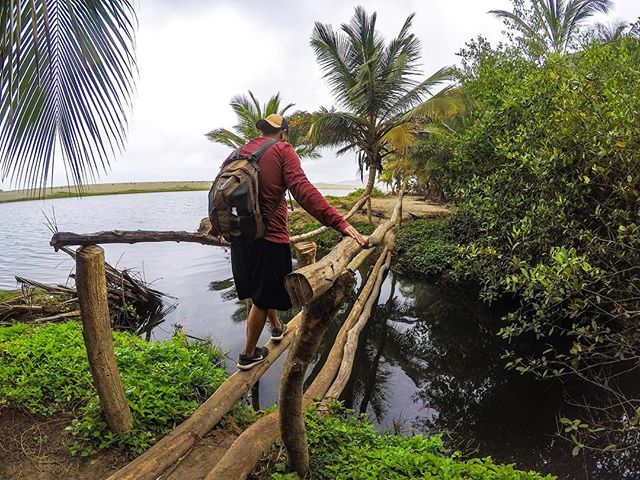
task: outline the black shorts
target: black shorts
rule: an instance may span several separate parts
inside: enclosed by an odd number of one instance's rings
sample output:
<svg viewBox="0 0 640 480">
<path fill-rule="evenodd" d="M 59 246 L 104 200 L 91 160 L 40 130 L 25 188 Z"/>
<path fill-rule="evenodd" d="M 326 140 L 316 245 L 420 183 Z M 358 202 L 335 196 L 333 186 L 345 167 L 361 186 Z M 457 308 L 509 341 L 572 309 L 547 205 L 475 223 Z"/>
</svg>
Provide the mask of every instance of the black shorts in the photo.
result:
<svg viewBox="0 0 640 480">
<path fill-rule="evenodd" d="M 249 244 L 231 244 L 231 259 L 233 275 L 238 298 L 242 300 L 250 298 L 257 307 L 286 311 L 293 306 L 284 285 L 285 276 L 292 272 L 292 259 L 289 243 L 275 243 L 261 239 Z"/>
</svg>

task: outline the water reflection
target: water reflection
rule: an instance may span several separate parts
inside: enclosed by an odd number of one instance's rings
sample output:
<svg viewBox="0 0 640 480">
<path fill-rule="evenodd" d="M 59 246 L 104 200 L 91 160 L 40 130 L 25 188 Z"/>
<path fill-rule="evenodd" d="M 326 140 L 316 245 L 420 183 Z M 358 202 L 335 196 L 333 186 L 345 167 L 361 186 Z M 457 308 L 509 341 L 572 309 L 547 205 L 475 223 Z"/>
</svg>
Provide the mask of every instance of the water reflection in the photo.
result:
<svg viewBox="0 0 640 480">
<path fill-rule="evenodd" d="M 477 302 L 473 294 L 452 286 L 412 281 L 392 274 L 387 279 L 375 314 L 361 336 L 351 379 L 342 397 L 347 406 L 368 414 L 384 428 L 395 431 L 446 432 L 449 445 L 482 456 L 490 455 L 498 461 L 557 475 L 561 479 L 639 479 L 640 473 L 636 451 L 614 456 L 586 453 L 572 458 L 570 445 L 554 436 L 557 431 L 556 416 L 559 411 L 571 414 L 565 400 L 565 386 L 551 382 L 542 382 L 504 370 L 500 356 L 505 346 L 495 334 L 503 311 L 487 308 Z"/>
</svg>

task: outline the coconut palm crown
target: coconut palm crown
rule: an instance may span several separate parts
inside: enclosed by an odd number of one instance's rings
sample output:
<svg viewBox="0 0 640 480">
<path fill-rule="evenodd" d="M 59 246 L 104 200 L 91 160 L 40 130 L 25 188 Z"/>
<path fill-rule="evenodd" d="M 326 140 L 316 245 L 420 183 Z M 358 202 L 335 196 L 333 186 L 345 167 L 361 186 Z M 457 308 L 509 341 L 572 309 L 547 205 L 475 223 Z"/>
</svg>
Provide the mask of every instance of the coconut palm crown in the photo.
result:
<svg viewBox="0 0 640 480">
<path fill-rule="evenodd" d="M 137 21 L 132 0 L 1 0 L 0 5 L 0 180 L 8 179 L 17 186 L 45 186 L 52 175 L 57 154 L 61 155 L 69 181 L 79 185 L 95 179 L 108 165 L 115 152 L 124 147 L 136 71 L 134 48 Z"/>
<path fill-rule="evenodd" d="M 413 139 L 414 121 L 417 114 L 436 111 L 423 105 L 430 96 L 441 101 L 446 97 L 446 90 L 433 97 L 434 87 L 449 78 L 449 70 L 444 68 L 425 79 L 420 79 L 419 61 L 420 57 L 420 41 L 410 31 L 414 14 L 408 17 L 396 37 L 387 43 L 376 29 L 376 12 L 369 16 L 362 7 L 357 7 L 349 24 L 342 24 L 337 32 L 329 25 L 316 22 L 310 42 L 337 104 L 334 108 L 322 108 L 309 116 L 310 126 L 308 136 L 312 144 L 339 148 L 337 155 L 356 150 L 361 177 L 367 168 L 369 172 L 365 194 L 372 191 L 376 175 L 381 168 L 384 157 L 408 146 Z"/>
<path fill-rule="evenodd" d="M 579 29 L 596 13 L 607 13 L 613 2 L 609 0 L 530 0 L 531 8 L 525 8 L 522 0 L 514 0 L 514 11 L 494 10 L 489 12 L 500 18 L 504 19 L 507 24 L 520 32 L 525 40 L 543 53 L 547 51 L 559 53 L 564 53 L 571 48 L 576 40 Z"/>
<path fill-rule="evenodd" d="M 281 107 L 282 100 L 279 93 L 273 96 L 262 106 L 250 90 L 247 95 L 237 95 L 232 98 L 230 105 L 237 117 L 238 123 L 230 130 L 223 128 L 217 128 L 204 135 L 213 142 L 227 146 L 233 149 L 237 149 L 260 135 L 259 130 L 255 126 L 257 121 L 271 114 L 279 114 L 283 116 L 295 105 L 291 103 Z M 308 115 L 303 112 L 297 112 L 288 117 L 290 130 L 288 137 L 288 141 L 296 151 L 300 158 L 318 158 L 319 154 L 314 149 L 306 140 L 306 131 L 303 119 Z"/>
</svg>

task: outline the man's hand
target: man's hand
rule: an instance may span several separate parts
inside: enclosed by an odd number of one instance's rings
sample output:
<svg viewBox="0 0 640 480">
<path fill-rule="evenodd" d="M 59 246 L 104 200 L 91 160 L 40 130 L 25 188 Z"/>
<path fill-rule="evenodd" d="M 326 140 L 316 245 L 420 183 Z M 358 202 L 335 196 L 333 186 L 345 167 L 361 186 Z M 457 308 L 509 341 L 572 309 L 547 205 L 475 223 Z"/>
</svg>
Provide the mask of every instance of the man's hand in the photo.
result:
<svg viewBox="0 0 640 480">
<path fill-rule="evenodd" d="M 224 244 L 225 242 L 225 240 L 223 236 L 222 235 L 218 235 L 213 226 L 211 226 L 207 232 L 207 235 L 215 237 L 219 241 Z"/>
<path fill-rule="evenodd" d="M 343 234 L 346 236 L 353 238 L 360 246 L 364 248 L 366 244 L 366 240 L 365 239 L 353 226 L 349 225 L 344 231 Z"/>
</svg>

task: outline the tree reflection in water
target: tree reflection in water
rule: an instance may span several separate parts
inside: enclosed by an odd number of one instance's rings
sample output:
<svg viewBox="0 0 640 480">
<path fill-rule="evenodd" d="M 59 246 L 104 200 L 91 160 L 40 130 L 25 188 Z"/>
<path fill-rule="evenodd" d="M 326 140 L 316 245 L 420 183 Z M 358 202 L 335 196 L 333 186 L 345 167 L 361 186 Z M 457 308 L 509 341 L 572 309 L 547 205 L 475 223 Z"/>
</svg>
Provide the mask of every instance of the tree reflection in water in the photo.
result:
<svg viewBox="0 0 640 480">
<path fill-rule="evenodd" d="M 517 463 L 520 468 L 533 469 L 557 475 L 559 479 L 640 479 L 640 463 L 637 452 L 627 452 L 619 455 L 586 453 L 572 458 L 571 445 L 555 436 L 558 413 L 569 416 L 575 413 L 565 401 L 565 385 L 550 381 L 543 382 L 505 370 L 500 356 L 506 345 L 495 335 L 507 306 L 490 308 L 477 301 L 473 292 L 443 284 L 414 281 L 391 274 L 387 279 L 376 312 L 361 335 L 351 378 L 342 398 L 346 405 L 360 412 L 367 412 L 380 426 L 388 428 L 396 423 L 390 415 L 398 414 L 396 402 L 411 398 L 412 408 L 401 411 L 408 430 L 427 433 L 446 432 L 450 445 L 455 448 L 470 444 L 476 446 L 476 456 L 491 456 L 499 462 Z"/>
</svg>

